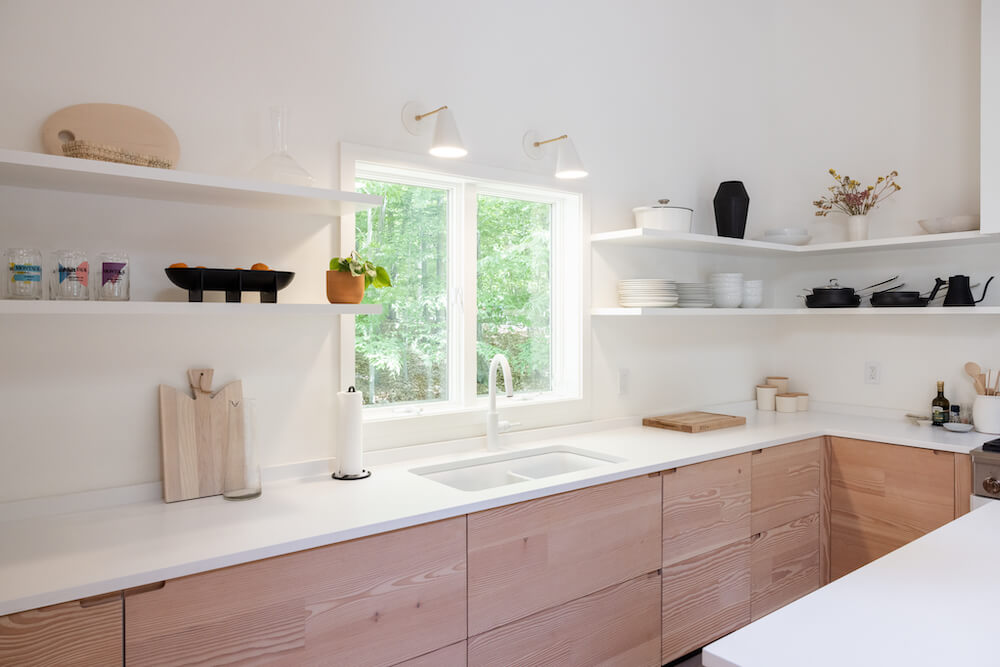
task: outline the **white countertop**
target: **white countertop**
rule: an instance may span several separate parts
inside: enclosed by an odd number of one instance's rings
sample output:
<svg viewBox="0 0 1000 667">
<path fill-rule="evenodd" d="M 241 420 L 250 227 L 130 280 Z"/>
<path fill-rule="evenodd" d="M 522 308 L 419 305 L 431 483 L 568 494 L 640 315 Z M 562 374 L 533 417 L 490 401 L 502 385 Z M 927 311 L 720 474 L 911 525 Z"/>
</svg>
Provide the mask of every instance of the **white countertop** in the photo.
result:
<svg viewBox="0 0 1000 667">
<path fill-rule="evenodd" d="M 706 647 L 701 654 L 705 667 L 824 667 L 905 665 L 911 667 L 998 665 L 996 632 L 992 622 L 997 613 L 997 584 L 992 583 L 992 566 L 1000 549 L 1000 502 L 991 502 Z"/>
<path fill-rule="evenodd" d="M 563 444 L 618 457 L 624 461 L 564 475 L 474 492 L 460 491 L 408 472 L 410 467 L 484 455 L 483 450 L 374 466 L 372 478 L 351 482 L 334 481 L 327 475 L 266 485 L 260 499 L 232 503 L 216 497 L 169 504 L 151 501 L 92 510 L 0 520 L 0 615 L 99 594 L 329 544 L 720 457 L 822 435 L 833 435 L 965 453 L 994 436 L 950 433 L 939 428 L 913 426 L 904 420 L 815 412 L 784 414 L 758 412 L 742 404 L 726 407 L 729 414 L 747 414 L 748 425 L 699 434 L 684 434 L 634 425 L 610 429 L 594 423 L 592 432 L 562 436 L 560 428 L 540 431 L 542 439 L 526 443 L 521 433 L 500 442 L 518 442 L 511 450 Z"/>
</svg>

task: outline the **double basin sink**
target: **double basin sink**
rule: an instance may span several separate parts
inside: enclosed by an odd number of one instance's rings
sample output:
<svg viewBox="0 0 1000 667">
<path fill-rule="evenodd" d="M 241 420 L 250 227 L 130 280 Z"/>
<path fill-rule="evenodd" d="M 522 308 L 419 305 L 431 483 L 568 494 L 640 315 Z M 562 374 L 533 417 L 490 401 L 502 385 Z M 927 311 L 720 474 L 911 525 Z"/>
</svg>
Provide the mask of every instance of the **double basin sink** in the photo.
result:
<svg viewBox="0 0 1000 667">
<path fill-rule="evenodd" d="M 503 453 L 454 462 L 414 468 L 410 472 L 453 488 L 465 491 L 478 491 L 551 477 L 624 461 L 624 459 L 566 446 L 551 446 L 531 450 Z"/>
</svg>

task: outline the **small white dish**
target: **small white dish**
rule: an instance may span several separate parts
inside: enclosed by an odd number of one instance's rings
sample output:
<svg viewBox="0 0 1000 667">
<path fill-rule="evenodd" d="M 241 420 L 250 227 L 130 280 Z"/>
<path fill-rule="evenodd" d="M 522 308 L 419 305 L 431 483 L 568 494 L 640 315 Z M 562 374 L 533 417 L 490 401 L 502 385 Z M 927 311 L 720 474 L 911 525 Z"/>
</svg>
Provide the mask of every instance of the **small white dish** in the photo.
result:
<svg viewBox="0 0 1000 667">
<path fill-rule="evenodd" d="M 808 236 L 808 229 L 801 227 L 791 227 L 787 228 L 781 228 L 766 230 L 764 236 Z"/>
<path fill-rule="evenodd" d="M 969 424 L 954 422 L 947 422 L 943 424 L 944 428 L 950 431 L 963 433 L 971 431 L 973 429 L 973 425 Z"/>
<path fill-rule="evenodd" d="M 770 243 L 775 243 L 779 244 L 800 246 L 808 244 L 811 240 L 811 236 L 807 235 L 770 235 L 764 237 L 763 241 Z"/>
<path fill-rule="evenodd" d="M 978 230 L 980 227 L 980 215 L 958 215 L 956 216 L 941 217 L 919 220 L 918 224 L 929 234 L 962 232 Z"/>
</svg>

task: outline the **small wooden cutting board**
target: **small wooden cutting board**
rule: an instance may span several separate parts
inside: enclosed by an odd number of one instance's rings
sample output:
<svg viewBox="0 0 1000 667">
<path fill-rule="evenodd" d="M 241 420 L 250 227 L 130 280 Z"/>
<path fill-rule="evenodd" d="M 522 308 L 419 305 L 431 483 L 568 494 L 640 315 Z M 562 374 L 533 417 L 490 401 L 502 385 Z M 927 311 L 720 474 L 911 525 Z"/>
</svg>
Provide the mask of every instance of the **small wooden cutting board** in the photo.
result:
<svg viewBox="0 0 1000 667">
<path fill-rule="evenodd" d="M 745 417 L 695 411 L 647 418 L 643 419 L 642 425 L 670 430 L 691 433 L 697 433 L 744 425 L 747 423 Z"/>
</svg>

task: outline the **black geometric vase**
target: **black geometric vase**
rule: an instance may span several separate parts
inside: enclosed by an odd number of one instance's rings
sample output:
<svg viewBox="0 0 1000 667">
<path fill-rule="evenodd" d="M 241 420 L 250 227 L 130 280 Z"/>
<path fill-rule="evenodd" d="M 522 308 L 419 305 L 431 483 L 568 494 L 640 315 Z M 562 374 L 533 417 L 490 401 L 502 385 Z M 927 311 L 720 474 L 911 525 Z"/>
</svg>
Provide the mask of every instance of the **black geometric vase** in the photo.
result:
<svg viewBox="0 0 1000 667">
<path fill-rule="evenodd" d="M 726 181 L 721 183 L 713 200 L 718 237 L 744 238 L 750 199 L 742 181 Z"/>
</svg>

